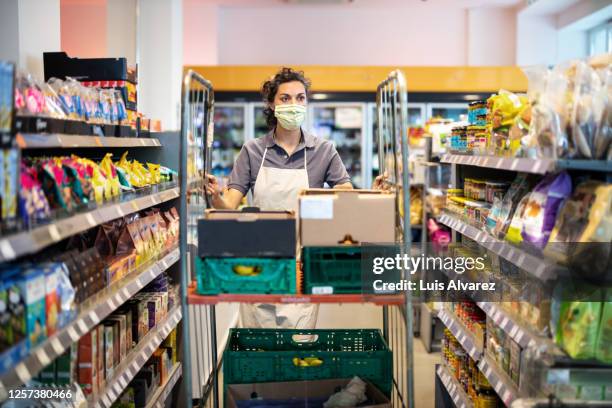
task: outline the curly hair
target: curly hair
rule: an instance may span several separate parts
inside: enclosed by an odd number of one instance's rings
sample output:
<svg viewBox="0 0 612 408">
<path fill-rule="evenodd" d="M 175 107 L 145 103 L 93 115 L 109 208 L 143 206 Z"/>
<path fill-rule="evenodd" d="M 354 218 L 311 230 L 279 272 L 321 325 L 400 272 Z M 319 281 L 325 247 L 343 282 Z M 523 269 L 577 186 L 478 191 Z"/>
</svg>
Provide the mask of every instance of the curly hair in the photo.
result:
<svg viewBox="0 0 612 408">
<path fill-rule="evenodd" d="M 281 84 L 289 82 L 297 81 L 302 83 L 306 91 L 306 96 L 308 97 L 311 84 L 310 80 L 305 77 L 303 71 L 296 71 L 291 68 L 283 67 L 272 77 L 263 83 L 261 94 L 262 92 L 263 100 L 266 104 L 263 112 L 265 116 L 268 127 L 272 129 L 276 126 L 277 120 L 274 114 L 274 110 L 270 106 L 274 101 L 276 95 Z"/>
</svg>

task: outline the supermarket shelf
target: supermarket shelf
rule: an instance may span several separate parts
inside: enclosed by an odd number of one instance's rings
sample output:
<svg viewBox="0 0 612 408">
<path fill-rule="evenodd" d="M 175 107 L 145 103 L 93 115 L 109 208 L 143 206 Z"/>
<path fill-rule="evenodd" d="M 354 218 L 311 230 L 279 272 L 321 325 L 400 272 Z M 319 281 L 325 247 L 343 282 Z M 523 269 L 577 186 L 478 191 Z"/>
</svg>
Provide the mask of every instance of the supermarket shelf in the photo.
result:
<svg viewBox="0 0 612 408">
<path fill-rule="evenodd" d="M 519 396 L 518 390 L 508 375 L 499 368 L 496 363 L 487 356 L 485 356 L 478 364 L 478 368 L 484 375 L 506 406 L 510 406 L 514 400 L 516 400 Z"/>
<path fill-rule="evenodd" d="M 439 378 L 449 394 L 454 403 L 456 407 L 461 408 L 473 408 L 474 406 L 472 402 L 456 379 L 449 371 L 447 367 L 443 364 L 437 366 L 436 374 Z"/>
<path fill-rule="evenodd" d="M 321 295 L 295 294 L 278 295 L 274 294 L 224 294 L 209 296 L 195 294 L 195 286 L 190 286 L 187 303 L 197 305 L 206 305 L 222 303 L 283 303 L 287 304 L 306 303 L 332 303 L 336 304 L 343 303 L 371 303 L 379 305 L 401 305 L 405 303 L 405 297 L 402 295 L 373 295 L 351 294 Z"/>
<path fill-rule="evenodd" d="M 0 401 L 7 399 L 7 390 L 18 386 L 28 381 L 56 358 L 66 351 L 68 347 L 92 329 L 115 310 L 155 278 L 178 261 L 180 254 L 179 248 L 174 248 L 162 258 L 138 271 L 131 274 L 89 299 L 83 304 L 77 317 L 65 327 L 30 352 L 26 358 L 15 366 L 12 370 L 0 377 Z"/>
<path fill-rule="evenodd" d="M 448 154 L 444 154 L 441 158 L 441 162 L 446 163 L 458 164 L 497 169 L 531 173 L 539 174 L 543 174 L 555 170 L 555 161 L 551 159 L 543 159 L 515 158 L 511 158 L 488 156 L 477 156 Z"/>
<path fill-rule="evenodd" d="M 25 133 L 17 135 L 17 144 L 23 149 L 69 148 L 125 148 L 148 147 L 162 147 L 158 139 L 154 138 L 111 137 L 105 137 L 78 135 L 56 134 L 33 134 Z"/>
<path fill-rule="evenodd" d="M 534 346 L 541 342 L 553 343 L 549 339 L 539 336 L 526 327 L 515 317 L 509 312 L 491 302 L 477 302 L 477 305 L 503 330 L 524 349 L 525 348 Z"/>
<path fill-rule="evenodd" d="M 488 168 L 538 174 L 545 174 L 560 169 L 567 169 L 593 171 L 612 172 L 612 162 L 604 160 L 565 160 L 543 159 L 519 158 L 510 158 L 490 156 L 477 156 L 448 154 L 444 154 L 441 159 L 441 162 L 474 166 Z"/>
<path fill-rule="evenodd" d="M 476 361 L 480 360 L 483 354 L 483 345 L 478 342 L 475 337 L 457 318 L 452 312 L 443 307 L 438 313 L 438 317 L 451 332 L 470 356 Z"/>
<path fill-rule="evenodd" d="M 174 366 L 167 379 L 165 383 L 159 386 L 150 398 L 150 400 L 144 408 L 161 408 L 165 407 L 165 402 L 175 386 L 182 374 L 182 367 L 180 362 L 177 362 Z"/>
<path fill-rule="evenodd" d="M 179 187 L 175 187 L 122 202 L 104 205 L 99 208 L 86 212 L 76 214 L 49 224 L 34 228 L 28 231 L 20 232 L 0 239 L 0 262 L 10 261 L 24 255 L 35 253 L 50 245 L 91 228 L 112 220 L 159 204 L 179 197 Z"/>
<path fill-rule="evenodd" d="M 123 391 L 173 329 L 177 326 L 182 317 L 181 306 L 177 304 L 169 313 L 167 318 L 156 327 L 149 332 L 143 339 L 126 357 L 119 366 L 114 368 L 115 373 L 114 377 L 107 381 L 106 387 L 96 396 L 90 405 L 99 408 L 110 408 L 115 400 L 120 396 Z"/>
<path fill-rule="evenodd" d="M 521 398 L 514 401 L 511 406 L 513 408 L 546 408 L 550 407 L 550 400 L 545 398 Z M 580 400 L 574 400 L 563 398 L 562 403 L 562 408 L 577 408 L 600 407 L 610 407 L 610 401 L 602 401 Z"/>
<path fill-rule="evenodd" d="M 562 267 L 539 256 L 531 254 L 520 248 L 494 238 L 482 229 L 477 228 L 447 213 L 443 213 L 438 219 L 438 221 L 465 236 L 475 241 L 482 246 L 498 255 L 534 276 L 535 277 L 544 281 L 554 279 L 559 273 L 563 271 Z"/>
</svg>

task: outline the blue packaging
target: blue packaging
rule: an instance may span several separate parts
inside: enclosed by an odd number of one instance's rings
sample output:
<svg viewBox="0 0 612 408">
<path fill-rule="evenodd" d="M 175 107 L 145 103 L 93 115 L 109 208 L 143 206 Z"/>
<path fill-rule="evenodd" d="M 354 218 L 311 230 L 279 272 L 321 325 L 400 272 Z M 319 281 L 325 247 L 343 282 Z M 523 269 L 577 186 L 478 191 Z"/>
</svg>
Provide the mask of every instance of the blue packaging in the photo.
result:
<svg viewBox="0 0 612 408">
<path fill-rule="evenodd" d="M 27 270 L 21 277 L 19 283 L 24 296 L 26 311 L 25 318 L 27 341 L 30 349 L 35 347 L 46 339 L 46 305 L 45 280 L 44 269 L 33 268 Z"/>
</svg>

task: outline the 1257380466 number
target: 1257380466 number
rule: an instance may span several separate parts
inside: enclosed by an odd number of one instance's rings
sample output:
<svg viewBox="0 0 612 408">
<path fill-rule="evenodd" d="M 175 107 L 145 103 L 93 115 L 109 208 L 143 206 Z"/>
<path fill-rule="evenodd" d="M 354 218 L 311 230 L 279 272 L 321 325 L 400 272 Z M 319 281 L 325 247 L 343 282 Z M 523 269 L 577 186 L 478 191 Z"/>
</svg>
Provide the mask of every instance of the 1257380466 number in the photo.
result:
<svg viewBox="0 0 612 408">
<path fill-rule="evenodd" d="M 60 388 L 62 387 L 54 388 L 41 388 L 34 387 L 30 388 L 26 388 L 8 389 L 8 399 L 46 400 L 71 400 L 74 396 L 74 392 L 72 388 L 68 387 Z"/>
</svg>

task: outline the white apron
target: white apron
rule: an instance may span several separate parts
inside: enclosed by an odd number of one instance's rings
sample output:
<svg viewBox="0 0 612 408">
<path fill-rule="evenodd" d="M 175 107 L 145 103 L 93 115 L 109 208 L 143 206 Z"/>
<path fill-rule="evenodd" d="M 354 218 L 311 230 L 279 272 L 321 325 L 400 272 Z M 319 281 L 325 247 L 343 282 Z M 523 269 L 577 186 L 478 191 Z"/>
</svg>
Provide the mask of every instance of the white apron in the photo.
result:
<svg viewBox="0 0 612 408">
<path fill-rule="evenodd" d="M 253 205 L 263 210 L 290 210 L 297 211 L 298 199 L 298 192 L 309 187 L 307 168 L 306 146 L 304 152 L 304 169 L 280 169 L 268 167 L 264 167 L 265 158 L 268 150 L 266 146 L 253 190 Z M 248 328 L 272 328 L 313 329 L 316 324 L 318 309 L 318 304 L 241 304 L 241 326 Z"/>
</svg>

